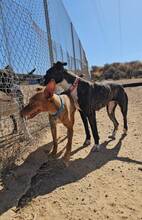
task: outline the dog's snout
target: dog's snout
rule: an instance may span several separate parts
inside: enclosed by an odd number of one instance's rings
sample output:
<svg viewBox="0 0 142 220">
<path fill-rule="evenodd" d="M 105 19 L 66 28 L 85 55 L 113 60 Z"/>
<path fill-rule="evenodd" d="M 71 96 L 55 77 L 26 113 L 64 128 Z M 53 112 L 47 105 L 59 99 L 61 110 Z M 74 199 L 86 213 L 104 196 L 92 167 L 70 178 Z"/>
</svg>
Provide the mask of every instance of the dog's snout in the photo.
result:
<svg viewBox="0 0 142 220">
<path fill-rule="evenodd" d="M 26 106 L 20 111 L 20 115 L 23 117 L 25 117 L 28 113 L 30 110 L 30 106 L 28 105 Z"/>
</svg>

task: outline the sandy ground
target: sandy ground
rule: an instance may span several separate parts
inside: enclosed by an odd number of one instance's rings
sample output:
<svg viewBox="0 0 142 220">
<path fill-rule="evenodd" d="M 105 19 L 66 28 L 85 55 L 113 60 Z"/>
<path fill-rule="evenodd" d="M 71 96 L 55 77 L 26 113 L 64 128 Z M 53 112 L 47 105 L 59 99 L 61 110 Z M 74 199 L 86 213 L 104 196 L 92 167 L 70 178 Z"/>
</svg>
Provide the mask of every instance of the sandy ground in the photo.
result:
<svg viewBox="0 0 142 220">
<path fill-rule="evenodd" d="M 0 211 L 1 215 L 0 220 L 90 220 L 104 220 L 108 219 L 113 220 L 138 220 L 142 219 L 142 87 L 126 89 L 129 99 L 128 123 L 129 127 L 128 135 L 123 139 L 121 139 L 122 129 L 122 118 L 118 107 L 117 112 L 117 116 L 120 123 L 120 127 L 116 136 L 116 140 L 110 141 L 108 137 L 112 130 L 112 125 L 106 113 L 105 108 L 97 113 L 98 126 L 102 145 L 100 152 L 90 152 L 93 145 L 93 139 L 91 145 L 85 148 L 81 147 L 85 138 L 83 126 L 78 112 L 76 112 L 76 119 L 74 128 L 74 132 L 71 161 L 68 168 L 64 167 L 60 154 L 61 154 L 66 142 L 66 131 L 62 125 L 58 125 L 59 149 L 59 158 L 54 160 L 47 155 L 52 146 L 52 140 L 49 128 L 45 129 L 39 136 L 39 142 L 38 147 L 33 148 L 32 144 L 27 149 L 27 153 L 23 159 L 23 163 L 6 176 L 0 187 Z M 15 208 L 19 205 L 19 208 Z"/>
</svg>

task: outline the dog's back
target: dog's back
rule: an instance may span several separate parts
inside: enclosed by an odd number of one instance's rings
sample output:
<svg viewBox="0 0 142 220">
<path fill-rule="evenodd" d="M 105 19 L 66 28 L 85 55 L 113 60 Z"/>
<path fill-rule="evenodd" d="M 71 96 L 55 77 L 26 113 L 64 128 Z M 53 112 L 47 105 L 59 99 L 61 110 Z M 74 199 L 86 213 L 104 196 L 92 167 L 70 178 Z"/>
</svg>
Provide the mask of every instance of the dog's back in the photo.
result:
<svg viewBox="0 0 142 220">
<path fill-rule="evenodd" d="M 90 87 L 92 87 L 90 91 L 89 95 L 91 106 L 92 107 L 96 110 L 100 110 L 101 108 L 106 106 L 108 103 L 109 102 L 113 100 L 114 101 L 120 102 L 126 94 L 126 93 L 124 89 L 121 85 L 113 83 L 93 83 L 95 84 L 91 84 L 92 86 Z"/>
</svg>

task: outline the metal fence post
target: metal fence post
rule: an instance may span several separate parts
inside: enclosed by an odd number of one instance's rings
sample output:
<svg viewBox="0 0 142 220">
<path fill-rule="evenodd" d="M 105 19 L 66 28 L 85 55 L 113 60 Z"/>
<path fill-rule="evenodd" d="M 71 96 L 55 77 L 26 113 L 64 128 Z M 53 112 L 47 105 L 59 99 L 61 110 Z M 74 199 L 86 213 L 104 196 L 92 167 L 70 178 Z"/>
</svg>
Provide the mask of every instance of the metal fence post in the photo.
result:
<svg viewBox="0 0 142 220">
<path fill-rule="evenodd" d="M 52 42 L 51 31 L 50 22 L 48 10 L 48 0 L 43 0 L 44 7 L 45 17 L 46 27 L 47 33 L 48 43 L 49 53 L 50 61 L 50 65 L 52 66 L 54 62 L 53 47 Z M 49 119 L 51 130 L 52 131 L 54 126 L 54 122 L 53 118 L 49 113 Z"/>
<path fill-rule="evenodd" d="M 85 60 L 86 72 L 89 78 L 90 79 L 91 79 L 90 75 L 88 62 L 85 52 L 84 53 L 85 57 L 84 55 Z"/>
<path fill-rule="evenodd" d="M 79 39 L 79 44 L 80 56 L 80 61 L 81 67 L 81 71 L 83 71 L 83 66 L 82 53 L 82 48 L 81 41 Z"/>
<path fill-rule="evenodd" d="M 88 63 L 84 49 L 82 47 L 82 57 L 83 63 L 82 64 L 83 72 L 90 77 L 89 71 L 89 67 Z"/>
<path fill-rule="evenodd" d="M 71 21 L 70 25 L 71 23 L 71 33 L 72 41 L 73 55 L 74 63 L 75 73 L 77 72 L 76 69 L 77 71 L 76 65 L 76 61 L 75 48 L 74 36 L 73 31 L 73 25 Z"/>
<path fill-rule="evenodd" d="M 69 69 L 71 69 L 71 62 L 70 57 L 68 52 L 66 50 L 67 63 Z"/>
<path fill-rule="evenodd" d="M 60 44 L 60 49 L 62 62 L 64 61 L 64 56 L 62 46 Z"/>
<path fill-rule="evenodd" d="M 43 0 L 44 7 L 45 17 L 46 26 L 47 34 L 48 42 L 49 52 L 50 62 L 51 66 L 52 66 L 54 62 L 53 49 L 52 40 L 51 33 L 50 20 L 48 10 L 48 0 Z"/>
</svg>

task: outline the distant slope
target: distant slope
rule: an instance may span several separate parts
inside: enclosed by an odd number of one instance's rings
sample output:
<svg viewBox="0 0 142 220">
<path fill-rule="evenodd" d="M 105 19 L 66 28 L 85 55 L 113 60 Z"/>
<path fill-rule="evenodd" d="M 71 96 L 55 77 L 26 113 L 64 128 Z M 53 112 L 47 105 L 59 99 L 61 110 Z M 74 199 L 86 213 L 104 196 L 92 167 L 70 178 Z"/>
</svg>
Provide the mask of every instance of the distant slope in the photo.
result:
<svg viewBox="0 0 142 220">
<path fill-rule="evenodd" d="M 137 78 L 142 77 L 142 62 L 138 61 L 134 61 L 132 62 L 123 63 L 119 63 L 105 64 L 105 65 L 101 67 L 97 66 L 92 66 L 91 73 L 93 79 L 111 79 L 116 80 L 124 78 L 130 78 L 135 77 Z"/>
</svg>

